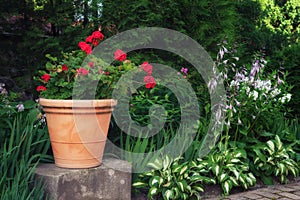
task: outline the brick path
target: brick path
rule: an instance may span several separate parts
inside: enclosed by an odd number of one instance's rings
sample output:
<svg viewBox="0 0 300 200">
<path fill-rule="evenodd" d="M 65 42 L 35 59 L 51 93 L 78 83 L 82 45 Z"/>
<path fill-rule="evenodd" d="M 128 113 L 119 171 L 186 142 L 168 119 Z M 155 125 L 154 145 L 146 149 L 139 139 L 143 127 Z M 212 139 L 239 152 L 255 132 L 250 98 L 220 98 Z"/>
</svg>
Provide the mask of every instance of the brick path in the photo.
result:
<svg viewBox="0 0 300 200">
<path fill-rule="evenodd" d="M 296 181 L 298 182 L 282 185 L 270 186 L 262 188 L 244 192 L 231 195 L 230 195 L 226 197 L 218 197 L 205 199 L 208 200 L 259 200 L 300 200 L 300 180 Z"/>
</svg>

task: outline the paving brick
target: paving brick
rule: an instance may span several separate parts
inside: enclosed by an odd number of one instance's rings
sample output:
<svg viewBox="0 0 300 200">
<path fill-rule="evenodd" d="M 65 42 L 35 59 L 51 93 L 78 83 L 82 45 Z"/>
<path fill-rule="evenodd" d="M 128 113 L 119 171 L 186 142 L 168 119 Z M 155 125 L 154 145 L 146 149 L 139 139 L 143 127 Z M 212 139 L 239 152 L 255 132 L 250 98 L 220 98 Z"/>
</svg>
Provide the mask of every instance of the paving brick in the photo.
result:
<svg viewBox="0 0 300 200">
<path fill-rule="evenodd" d="M 276 194 L 272 193 L 272 191 L 258 191 L 256 192 L 254 193 L 256 194 L 264 197 L 271 198 L 276 198 L 274 199 L 281 197 Z"/>
<path fill-rule="evenodd" d="M 293 194 L 300 196 L 300 190 L 296 192 L 293 192 Z"/>
<path fill-rule="evenodd" d="M 297 195 L 290 193 L 284 192 L 279 194 L 281 195 L 281 196 L 289 198 L 293 200 L 299 200 L 300 198 L 300 196 L 298 195 Z"/>
<path fill-rule="evenodd" d="M 277 189 L 285 192 L 291 192 L 296 190 L 297 189 L 286 186 L 278 186 Z"/>
<path fill-rule="evenodd" d="M 252 200 L 253 199 L 258 199 L 263 197 L 253 192 L 248 192 L 242 195 L 242 196 Z"/>
</svg>

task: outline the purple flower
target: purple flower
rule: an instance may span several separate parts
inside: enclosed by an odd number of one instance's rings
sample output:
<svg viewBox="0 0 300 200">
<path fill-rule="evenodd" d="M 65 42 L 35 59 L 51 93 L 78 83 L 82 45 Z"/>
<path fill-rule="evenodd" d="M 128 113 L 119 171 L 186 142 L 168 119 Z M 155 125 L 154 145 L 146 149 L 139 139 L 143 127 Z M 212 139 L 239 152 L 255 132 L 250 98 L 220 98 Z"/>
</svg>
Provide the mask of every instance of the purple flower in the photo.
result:
<svg viewBox="0 0 300 200">
<path fill-rule="evenodd" d="M 254 77 L 256 74 L 257 73 L 259 72 L 259 61 L 257 60 L 256 59 L 255 63 L 254 63 L 250 73 L 250 77 Z"/>
</svg>

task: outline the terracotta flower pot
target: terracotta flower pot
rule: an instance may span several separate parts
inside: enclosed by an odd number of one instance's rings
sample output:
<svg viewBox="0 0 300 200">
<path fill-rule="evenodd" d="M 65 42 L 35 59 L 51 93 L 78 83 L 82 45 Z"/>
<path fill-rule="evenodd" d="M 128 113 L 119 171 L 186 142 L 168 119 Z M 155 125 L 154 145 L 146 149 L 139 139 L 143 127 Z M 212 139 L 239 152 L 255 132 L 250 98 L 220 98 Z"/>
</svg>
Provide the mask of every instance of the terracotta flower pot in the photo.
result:
<svg viewBox="0 0 300 200">
<path fill-rule="evenodd" d="M 112 111 L 118 102 L 112 99 L 98 100 L 59 100 L 45 99 L 41 98 L 39 102 L 46 114 L 46 118 L 53 152 L 56 166 L 66 168 L 87 168 L 99 166 L 101 164 L 109 126 Z"/>
</svg>

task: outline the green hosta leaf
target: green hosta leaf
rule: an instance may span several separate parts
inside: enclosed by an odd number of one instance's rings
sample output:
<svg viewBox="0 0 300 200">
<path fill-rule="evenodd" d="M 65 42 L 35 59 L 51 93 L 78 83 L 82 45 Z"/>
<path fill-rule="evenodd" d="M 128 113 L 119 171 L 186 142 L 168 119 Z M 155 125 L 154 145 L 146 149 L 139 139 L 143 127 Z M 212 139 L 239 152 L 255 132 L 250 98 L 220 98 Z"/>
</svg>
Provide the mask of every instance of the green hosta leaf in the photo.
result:
<svg viewBox="0 0 300 200">
<path fill-rule="evenodd" d="M 184 193 L 180 196 L 182 196 L 182 199 L 185 199 L 183 200 L 188 199 L 188 195 Z"/>
<path fill-rule="evenodd" d="M 180 166 L 175 166 L 177 167 L 173 168 L 172 172 L 173 170 L 173 173 L 178 173 L 181 169 L 183 166 L 182 165 L 178 165 Z"/>
<path fill-rule="evenodd" d="M 266 163 L 266 158 L 261 152 L 259 149 L 253 149 L 253 150 L 259 158 L 259 159 L 265 163 Z M 255 164 L 256 164 L 257 161 L 256 160 L 255 158 L 255 162 L 256 161 Z"/>
</svg>

